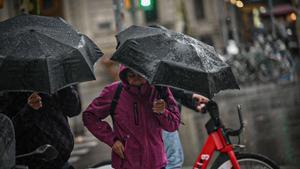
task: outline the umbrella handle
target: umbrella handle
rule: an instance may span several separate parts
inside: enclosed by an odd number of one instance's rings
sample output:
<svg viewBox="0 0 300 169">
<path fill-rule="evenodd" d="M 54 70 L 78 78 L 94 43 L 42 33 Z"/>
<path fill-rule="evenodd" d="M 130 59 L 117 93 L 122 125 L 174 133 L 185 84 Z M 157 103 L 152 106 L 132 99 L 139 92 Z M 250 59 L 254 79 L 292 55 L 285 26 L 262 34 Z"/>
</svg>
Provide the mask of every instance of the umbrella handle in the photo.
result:
<svg viewBox="0 0 300 169">
<path fill-rule="evenodd" d="M 166 100 L 167 96 L 167 87 L 161 86 L 155 86 L 155 87 L 158 92 L 157 99 L 161 99 Z"/>
</svg>

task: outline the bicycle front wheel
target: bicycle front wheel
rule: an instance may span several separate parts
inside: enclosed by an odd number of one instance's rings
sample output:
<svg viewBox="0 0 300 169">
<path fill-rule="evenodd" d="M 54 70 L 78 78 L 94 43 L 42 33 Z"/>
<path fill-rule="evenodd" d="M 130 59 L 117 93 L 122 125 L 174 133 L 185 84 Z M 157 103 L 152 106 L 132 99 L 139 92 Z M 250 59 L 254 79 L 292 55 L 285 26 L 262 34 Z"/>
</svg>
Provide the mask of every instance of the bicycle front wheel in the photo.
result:
<svg viewBox="0 0 300 169">
<path fill-rule="evenodd" d="M 278 165 L 276 165 L 273 161 L 266 157 L 258 154 L 241 153 L 237 153 L 236 156 L 237 159 L 241 169 L 279 169 Z M 227 154 L 221 154 L 216 160 L 212 166 L 212 169 L 232 169 L 232 165 L 230 160 Z"/>
</svg>

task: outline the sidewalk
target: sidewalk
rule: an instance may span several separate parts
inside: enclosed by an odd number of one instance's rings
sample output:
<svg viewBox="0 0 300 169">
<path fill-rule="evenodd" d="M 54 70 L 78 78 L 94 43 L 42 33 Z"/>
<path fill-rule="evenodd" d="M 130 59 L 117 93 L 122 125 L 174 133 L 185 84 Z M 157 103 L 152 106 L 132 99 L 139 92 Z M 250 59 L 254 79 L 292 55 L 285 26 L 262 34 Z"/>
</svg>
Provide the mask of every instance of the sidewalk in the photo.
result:
<svg viewBox="0 0 300 169">
<path fill-rule="evenodd" d="M 76 140 L 75 143 L 74 148 L 71 154 L 71 156 L 69 160 L 69 163 L 73 165 L 75 169 L 85 169 L 92 165 L 100 162 L 105 161 L 110 159 L 110 151 L 111 151 L 109 147 L 102 143 L 88 132 L 83 136 L 81 138 Z"/>
</svg>

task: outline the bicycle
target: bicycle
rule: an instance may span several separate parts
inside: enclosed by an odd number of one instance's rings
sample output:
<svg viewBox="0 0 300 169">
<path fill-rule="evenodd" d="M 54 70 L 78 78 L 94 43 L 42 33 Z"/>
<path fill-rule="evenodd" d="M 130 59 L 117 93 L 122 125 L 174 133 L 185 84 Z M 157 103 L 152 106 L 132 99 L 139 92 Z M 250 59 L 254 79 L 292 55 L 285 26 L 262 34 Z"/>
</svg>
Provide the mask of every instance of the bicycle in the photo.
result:
<svg viewBox="0 0 300 169">
<path fill-rule="evenodd" d="M 222 123 L 219 115 L 219 111 L 217 103 L 213 101 L 209 101 L 205 108 L 204 113 L 209 113 L 211 118 L 205 125 L 208 135 L 208 137 L 204 145 L 193 166 L 193 169 L 206 169 L 209 163 L 212 158 L 215 151 L 217 151 L 221 153 L 212 164 L 212 169 L 249 169 L 261 168 L 268 169 L 279 169 L 278 165 L 274 162 L 268 158 L 262 155 L 256 154 L 245 153 L 241 153 L 235 148 L 242 148 L 243 146 L 238 144 L 234 145 L 231 143 L 230 136 L 235 136 L 239 137 L 244 127 L 244 125 L 241 111 L 241 107 L 242 106 L 238 105 L 238 113 L 240 125 L 240 128 L 236 130 L 230 129 L 225 127 Z"/>
</svg>

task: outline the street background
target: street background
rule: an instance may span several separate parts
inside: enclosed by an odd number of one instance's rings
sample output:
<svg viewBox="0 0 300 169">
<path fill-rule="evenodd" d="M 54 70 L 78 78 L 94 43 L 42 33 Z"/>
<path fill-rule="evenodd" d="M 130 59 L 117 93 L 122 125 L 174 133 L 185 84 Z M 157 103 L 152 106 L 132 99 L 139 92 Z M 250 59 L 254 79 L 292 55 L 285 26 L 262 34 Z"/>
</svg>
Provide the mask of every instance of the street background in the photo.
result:
<svg viewBox="0 0 300 169">
<path fill-rule="evenodd" d="M 300 33 L 299 0 L 134 0 L 15 0 L 0 0 L 0 22 L 23 12 L 48 16 L 57 16 L 62 17 L 80 31 L 89 36 L 101 49 L 105 55 L 96 65 L 97 80 L 80 84 L 80 91 L 83 109 L 96 97 L 106 84 L 118 79 L 118 64 L 108 60 L 116 48 L 115 33 L 133 24 L 144 25 L 159 24 L 178 32 L 182 32 L 213 46 L 232 67 L 242 90 L 236 90 L 221 92 L 214 98 L 219 104 L 222 118 L 227 127 L 238 128 L 236 105 L 241 103 L 246 126 L 241 138 L 241 144 L 247 145 L 245 151 L 262 154 L 271 158 L 285 168 L 299 168 L 300 164 L 300 81 L 300 62 L 299 47 Z M 110 148 L 96 139 L 82 126 L 81 115 L 69 120 L 76 140 L 74 150 L 69 161 L 78 169 L 83 169 L 93 164 L 110 159 Z M 185 167 L 191 166 L 196 158 L 207 135 L 204 126 L 209 116 L 197 113 L 184 108 L 182 114 L 182 118 L 185 125 L 181 125 L 179 130 L 185 154 Z"/>
</svg>

